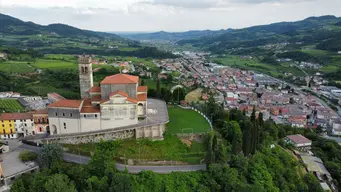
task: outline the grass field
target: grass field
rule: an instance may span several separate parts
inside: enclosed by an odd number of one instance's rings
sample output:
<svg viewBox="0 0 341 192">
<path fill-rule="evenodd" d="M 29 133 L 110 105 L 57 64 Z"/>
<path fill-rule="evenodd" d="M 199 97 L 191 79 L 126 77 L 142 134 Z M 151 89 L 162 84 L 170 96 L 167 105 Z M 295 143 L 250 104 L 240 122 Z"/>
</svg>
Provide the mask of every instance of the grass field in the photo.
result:
<svg viewBox="0 0 341 192">
<path fill-rule="evenodd" d="M 158 141 L 154 141 L 146 139 L 129 139 L 112 141 L 104 142 L 103 144 L 93 143 L 80 144 L 80 145 L 65 144 L 64 147 L 69 148 L 68 152 L 89 156 L 90 156 L 91 152 L 97 147 L 101 148 L 105 147 L 105 150 L 109 150 L 115 158 L 124 157 L 130 159 L 137 159 L 160 160 L 164 160 L 181 161 L 186 162 L 190 164 L 196 164 L 200 163 L 200 160 L 204 158 L 205 153 L 204 144 L 193 141 L 190 147 L 186 145 L 179 139 L 175 136 L 166 134 L 164 140 Z"/>
<path fill-rule="evenodd" d="M 209 132 L 210 128 L 209 124 L 204 117 L 203 117 L 198 113 L 192 110 L 188 109 L 184 109 L 177 107 L 169 106 L 168 108 L 169 118 L 169 122 L 167 125 L 167 132 L 175 134 L 178 133 L 196 133 Z"/>
<path fill-rule="evenodd" d="M 22 112 L 26 110 L 22 107 L 22 106 L 17 100 L 13 99 L 0 99 L 0 112 L 4 111 L 7 112 Z"/>
</svg>

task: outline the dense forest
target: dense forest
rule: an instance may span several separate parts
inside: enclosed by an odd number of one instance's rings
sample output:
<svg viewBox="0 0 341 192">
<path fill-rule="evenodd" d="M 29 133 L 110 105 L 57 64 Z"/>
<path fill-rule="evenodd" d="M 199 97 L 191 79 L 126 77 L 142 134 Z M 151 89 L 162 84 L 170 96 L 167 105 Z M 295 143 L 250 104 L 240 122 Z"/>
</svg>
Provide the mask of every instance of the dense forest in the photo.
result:
<svg viewBox="0 0 341 192">
<path fill-rule="evenodd" d="M 304 168 L 302 164 L 294 158 L 290 151 L 286 149 L 287 145 L 282 139 L 288 134 L 304 133 L 315 134 L 310 132 L 288 126 L 275 125 L 271 120 L 263 121 L 255 116 L 255 110 L 249 118 L 244 112 L 237 110 L 232 110 L 228 112 L 224 112 L 222 107 L 214 102 L 212 96 L 205 105 L 207 114 L 212 114 L 215 130 L 203 138 L 204 144 L 207 149 L 205 160 L 207 167 L 207 171 L 183 173 L 175 172 L 168 174 L 159 174 L 148 171 L 144 171 L 138 174 L 132 174 L 117 171 L 113 159 L 113 149 L 106 147 L 108 142 L 102 142 L 95 146 L 95 151 L 88 165 L 77 165 L 61 162 L 62 152 L 61 147 L 57 145 L 44 145 L 39 155 L 39 162 L 43 168 L 41 172 L 23 176 L 15 182 L 11 190 L 13 192 L 18 192 L 23 190 L 30 191 L 118 191 L 233 191 L 305 191 L 322 191 L 318 181 L 314 175 L 302 171 Z M 263 116 L 260 112 L 259 117 Z"/>
</svg>

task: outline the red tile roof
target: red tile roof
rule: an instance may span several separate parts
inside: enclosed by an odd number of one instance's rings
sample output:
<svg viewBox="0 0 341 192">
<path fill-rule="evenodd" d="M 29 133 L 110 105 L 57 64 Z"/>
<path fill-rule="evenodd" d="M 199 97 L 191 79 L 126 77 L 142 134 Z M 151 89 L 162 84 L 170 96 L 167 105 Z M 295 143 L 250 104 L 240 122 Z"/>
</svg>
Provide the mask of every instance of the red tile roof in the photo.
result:
<svg viewBox="0 0 341 192">
<path fill-rule="evenodd" d="M 82 100 L 62 100 L 55 102 L 47 106 L 50 108 L 79 108 L 82 102 Z"/>
<path fill-rule="evenodd" d="M 48 93 L 47 95 L 52 97 L 56 99 L 57 100 L 65 100 L 65 98 L 58 94 L 54 92 L 52 93 Z"/>
<path fill-rule="evenodd" d="M 28 119 L 32 119 L 33 117 L 33 113 L 2 113 L 0 116 L 0 120 L 15 120 Z"/>
<path fill-rule="evenodd" d="M 138 94 L 137 97 L 137 101 L 146 101 L 147 99 L 147 94 L 143 93 L 144 94 Z"/>
<path fill-rule="evenodd" d="M 33 114 L 48 114 L 48 109 L 46 108 L 44 109 L 33 112 Z"/>
<path fill-rule="evenodd" d="M 137 84 L 139 80 L 139 78 L 138 76 L 134 76 L 125 74 L 115 74 L 117 75 L 108 76 L 99 84 Z"/>
<path fill-rule="evenodd" d="M 137 103 L 138 101 L 135 99 L 129 97 L 128 96 L 127 101 L 129 101 L 133 103 Z"/>
<path fill-rule="evenodd" d="M 147 92 L 148 87 L 146 86 L 138 86 L 137 88 L 137 92 Z"/>
<path fill-rule="evenodd" d="M 92 92 L 98 93 L 96 92 L 101 92 L 101 88 L 99 86 L 95 86 L 93 87 L 89 90 L 90 94 Z"/>
<path fill-rule="evenodd" d="M 91 101 L 101 101 L 101 95 L 96 95 L 91 97 Z"/>
<path fill-rule="evenodd" d="M 91 99 L 86 99 L 83 101 L 83 105 L 81 110 L 80 113 L 98 113 L 100 112 L 100 108 L 95 106 L 92 106 L 91 101 Z"/>
<path fill-rule="evenodd" d="M 296 144 L 300 144 L 311 143 L 311 140 L 310 140 L 303 136 L 299 134 L 295 135 L 290 135 L 286 137 Z"/>
<path fill-rule="evenodd" d="M 128 97 L 128 94 L 122 91 L 115 91 L 117 92 L 113 92 L 109 94 L 109 97 L 113 96 L 118 94 L 119 95 L 126 97 Z"/>
</svg>

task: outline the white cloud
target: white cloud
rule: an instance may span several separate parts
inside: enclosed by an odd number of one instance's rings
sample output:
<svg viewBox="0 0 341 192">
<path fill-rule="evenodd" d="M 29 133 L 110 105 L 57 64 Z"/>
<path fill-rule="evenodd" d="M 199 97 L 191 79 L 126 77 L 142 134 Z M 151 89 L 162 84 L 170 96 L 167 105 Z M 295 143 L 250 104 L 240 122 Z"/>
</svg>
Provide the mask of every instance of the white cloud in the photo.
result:
<svg viewBox="0 0 341 192">
<path fill-rule="evenodd" d="M 328 14 L 341 16 L 340 8 L 341 4 L 341 0 L 235 0 L 99 0 L 60 0 L 56 1 L 50 0 L 0 0 L 0 12 L 27 21 L 32 21 L 40 24 L 63 23 L 71 25 L 79 28 L 106 31 L 156 31 L 160 30 L 171 31 L 182 31 L 194 29 L 216 29 L 237 28 L 283 21 L 293 21 L 303 19 L 310 16 L 326 15 Z"/>
</svg>

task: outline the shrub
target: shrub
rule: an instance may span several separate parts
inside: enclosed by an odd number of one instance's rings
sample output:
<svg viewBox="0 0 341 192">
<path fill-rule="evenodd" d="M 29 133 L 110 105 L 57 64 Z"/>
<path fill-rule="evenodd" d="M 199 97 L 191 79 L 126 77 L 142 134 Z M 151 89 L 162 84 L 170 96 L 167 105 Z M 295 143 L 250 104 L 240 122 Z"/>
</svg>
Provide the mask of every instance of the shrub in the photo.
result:
<svg viewBox="0 0 341 192">
<path fill-rule="evenodd" d="M 25 162 L 29 161 L 33 161 L 37 159 L 37 154 L 33 152 L 27 151 L 22 151 L 21 153 L 20 151 L 19 157 L 21 161 Z"/>
</svg>

